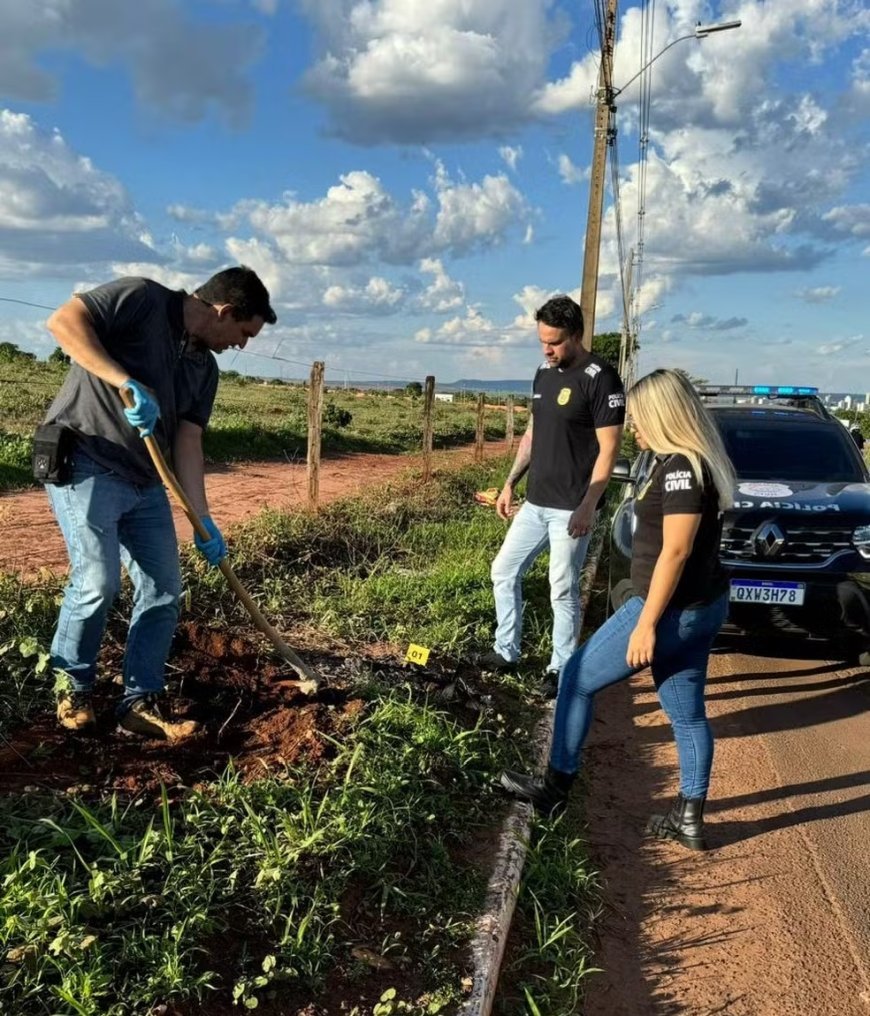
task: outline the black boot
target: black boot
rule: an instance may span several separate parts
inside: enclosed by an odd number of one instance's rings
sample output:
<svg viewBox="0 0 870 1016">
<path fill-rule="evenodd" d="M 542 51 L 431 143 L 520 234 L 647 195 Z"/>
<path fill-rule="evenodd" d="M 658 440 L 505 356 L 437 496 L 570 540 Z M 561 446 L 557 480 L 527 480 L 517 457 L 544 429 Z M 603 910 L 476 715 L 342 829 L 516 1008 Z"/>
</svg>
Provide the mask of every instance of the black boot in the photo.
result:
<svg viewBox="0 0 870 1016">
<path fill-rule="evenodd" d="M 703 814 L 705 797 L 687 798 L 679 793 L 667 815 L 653 815 L 647 825 L 647 831 L 660 839 L 673 840 L 692 850 L 707 850 L 703 829 Z"/>
<path fill-rule="evenodd" d="M 543 778 L 511 771 L 503 771 L 500 780 L 502 787 L 513 797 L 532 803 L 538 812 L 545 816 L 550 817 L 557 815 L 564 809 L 570 789 L 576 778 L 574 774 L 566 774 L 549 767 Z"/>
</svg>

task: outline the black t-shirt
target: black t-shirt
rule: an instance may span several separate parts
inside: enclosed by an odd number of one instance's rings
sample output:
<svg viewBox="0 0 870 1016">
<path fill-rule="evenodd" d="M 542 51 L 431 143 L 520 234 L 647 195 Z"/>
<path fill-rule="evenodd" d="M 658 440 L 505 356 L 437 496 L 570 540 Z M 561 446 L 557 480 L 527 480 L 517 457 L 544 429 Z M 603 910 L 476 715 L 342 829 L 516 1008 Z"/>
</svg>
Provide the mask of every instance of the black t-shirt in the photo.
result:
<svg viewBox="0 0 870 1016">
<path fill-rule="evenodd" d="M 663 516 L 674 514 L 701 514 L 701 519 L 691 552 L 676 589 L 669 603 L 668 608 L 688 609 L 706 604 L 718 598 L 727 587 L 727 580 L 719 560 L 721 525 L 717 491 L 706 467 L 700 484 L 688 460 L 683 454 L 672 454 L 659 460 L 646 484 L 639 489 L 635 502 L 636 529 L 633 537 L 631 579 L 636 594 L 644 598 L 648 595 L 651 578 L 663 544 Z"/>
<path fill-rule="evenodd" d="M 532 446 L 526 498 L 536 506 L 572 510 L 579 506 L 586 492 L 599 449 L 595 428 L 623 425 L 625 417 L 625 392 L 617 371 L 607 361 L 588 352 L 578 362 L 565 370 L 545 364 L 538 369 L 533 384 L 532 412 L 533 416 Z"/>
<path fill-rule="evenodd" d="M 184 292 L 170 290 L 150 279 L 123 278 L 77 295 L 86 306 L 98 338 L 108 352 L 132 377 L 154 391 L 162 414 L 153 433 L 164 455 L 170 460 L 179 420 L 185 419 L 205 428 L 211 412 L 218 383 L 218 367 L 211 351 L 195 349 L 186 339 L 183 320 Z M 148 484 L 160 482 L 143 440 L 123 415 L 124 406 L 116 389 L 74 363 L 47 414 L 46 423 L 61 423 L 74 431 L 77 446 L 83 449 L 91 458 L 133 483 Z"/>
</svg>

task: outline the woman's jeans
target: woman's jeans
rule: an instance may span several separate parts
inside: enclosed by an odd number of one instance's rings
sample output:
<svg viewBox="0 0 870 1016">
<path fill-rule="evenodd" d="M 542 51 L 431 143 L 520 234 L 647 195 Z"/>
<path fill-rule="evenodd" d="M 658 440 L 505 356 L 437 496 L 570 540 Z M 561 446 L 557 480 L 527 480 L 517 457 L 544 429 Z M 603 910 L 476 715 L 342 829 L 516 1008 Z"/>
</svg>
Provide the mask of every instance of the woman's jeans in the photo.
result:
<svg viewBox="0 0 870 1016">
<path fill-rule="evenodd" d="M 575 650 L 580 623 L 580 577 L 591 535 L 576 538 L 569 535 L 568 525 L 572 512 L 568 510 L 544 508 L 525 502 L 513 520 L 491 568 L 497 622 L 494 651 L 510 662 L 516 662 L 520 652 L 523 604 L 522 593 L 522 579 L 536 558 L 549 546 L 549 581 L 553 618 L 552 655 L 547 670 L 559 672 Z"/>
<path fill-rule="evenodd" d="M 706 716 L 704 696 L 707 664 L 713 641 L 727 615 L 728 597 L 724 595 L 709 604 L 690 610 L 666 610 L 656 627 L 656 639 L 651 669 L 659 700 L 673 728 L 680 765 L 680 790 L 685 797 L 695 798 L 707 795 L 713 756 L 713 738 Z M 634 597 L 626 603 L 574 653 L 562 672 L 557 700 L 550 763 L 553 768 L 564 773 L 577 773 L 581 751 L 592 721 L 594 696 L 600 690 L 627 678 L 641 668 L 630 668 L 626 661 L 628 643 L 645 603 L 640 597 Z"/>
<path fill-rule="evenodd" d="M 141 487 L 126 480 L 77 451 L 70 484 L 45 486 L 66 543 L 70 562 L 69 581 L 66 588 L 51 649 L 51 666 L 68 674 L 74 690 L 87 693 L 95 681 L 97 658 L 109 609 L 119 593 L 122 561 L 134 585 L 134 599 L 123 669 L 125 693 L 117 711 L 120 716 L 139 699 L 163 690 L 165 664 L 178 618 L 181 582 L 177 542 L 168 498 L 161 483 Z"/>
</svg>

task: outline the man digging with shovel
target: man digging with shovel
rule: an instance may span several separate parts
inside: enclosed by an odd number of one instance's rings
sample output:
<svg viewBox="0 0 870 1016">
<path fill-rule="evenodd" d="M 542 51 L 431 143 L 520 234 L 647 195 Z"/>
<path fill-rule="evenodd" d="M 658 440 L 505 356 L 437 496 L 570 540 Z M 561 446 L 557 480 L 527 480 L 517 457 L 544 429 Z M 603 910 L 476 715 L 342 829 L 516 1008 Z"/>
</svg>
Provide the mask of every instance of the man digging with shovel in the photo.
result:
<svg viewBox="0 0 870 1016">
<path fill-rule="evenodd" d="M 117 709 L 118 723 L 125 731 L 148 738 L 176 740 L 196 732 L 196 721 L 174 722 L 164 716 L 158 700 L 165 686 L 164 669 L 178 617 L 181 580 L 177 543 L 168 497 L 141 437 L 153 435 L 165 456 L 173 461 L 180 484 L 209 533 L 209 540 L 195 535 L 196 547 L 214 567 L 227 554 L 223 537 L 210 517 L 205 491 L 202 437 L 213 407 L 219 372 L 214 356 L 231 347 L 243 348 L 265 325 L 277 322 L 266 289 L 254 271 L 240 266 L 217 273 L 192 294 L 172 290 L 145 278 L 124 278 L 76 295 L 50 316 L 47 326 L 73 364 L 34 441 L 34 473 L 44 482 L 69 553 L 70 572 L 51 649 L 51 668 L 60 678 L 57 719 L 69 731 L 85 731 L 96 723 L 91 696 L 107 614 L 119 590 L 122 562 L 133 582 L 134 598 L 123 668 L 124 692 Z M 119 389 L 132 395 L 132 408 L 124 408 Z"/>
</svg>

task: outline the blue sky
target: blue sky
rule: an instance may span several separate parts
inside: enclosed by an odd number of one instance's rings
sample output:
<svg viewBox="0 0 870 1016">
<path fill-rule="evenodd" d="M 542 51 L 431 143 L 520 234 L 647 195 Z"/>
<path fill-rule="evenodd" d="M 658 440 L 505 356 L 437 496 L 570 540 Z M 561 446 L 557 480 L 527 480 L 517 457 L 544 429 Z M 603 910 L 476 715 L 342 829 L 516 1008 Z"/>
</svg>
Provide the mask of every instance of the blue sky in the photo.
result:
<svg viewBox="0 0 870 1016">
<path fill-rule="evenodd" d="M 99 0 L 0 1 L 0 337 L 45 356 L 52 347 L 41 310 L 11 300 L 56 306 L 76 290 L 124 274 L 141 274 L 187 289 L 227 264 L 242 262 L 258 269 L 273 294 L 280 321 L 240 354 L 224 354 L 222 366 L 262 375 L 302 376 L 314 358 L 327 361 L 327 379 L 525 377 L 539 362 L 532 312 L 553 291 L 579 292 L 597 64 L 593 3 L 552 0 Z M 870 390 L 867 290 L 870 265 L 870 11 L 863 0 L 739 0 L 717 3 L 660 0 L 650 8 L 653 53 L 701 23 L 740 18 L 742 29 L 676 45 L 654 65 L 645 199 L 644 257 L 637 300 L 642 370 L 668 364 L 720 381 L 810 383 L 832 390 Z M 626 247 L 636 244 L 638 215 L 638 93 L 632 86 L 619 97 L 620 193 Z M 596 330 L 618 329 L 617 259 L 611 193 L 607 195 Z M 643 3 L 621 3 L 614 83 L 626 83 L 641 66 Z"/>
</svg>

